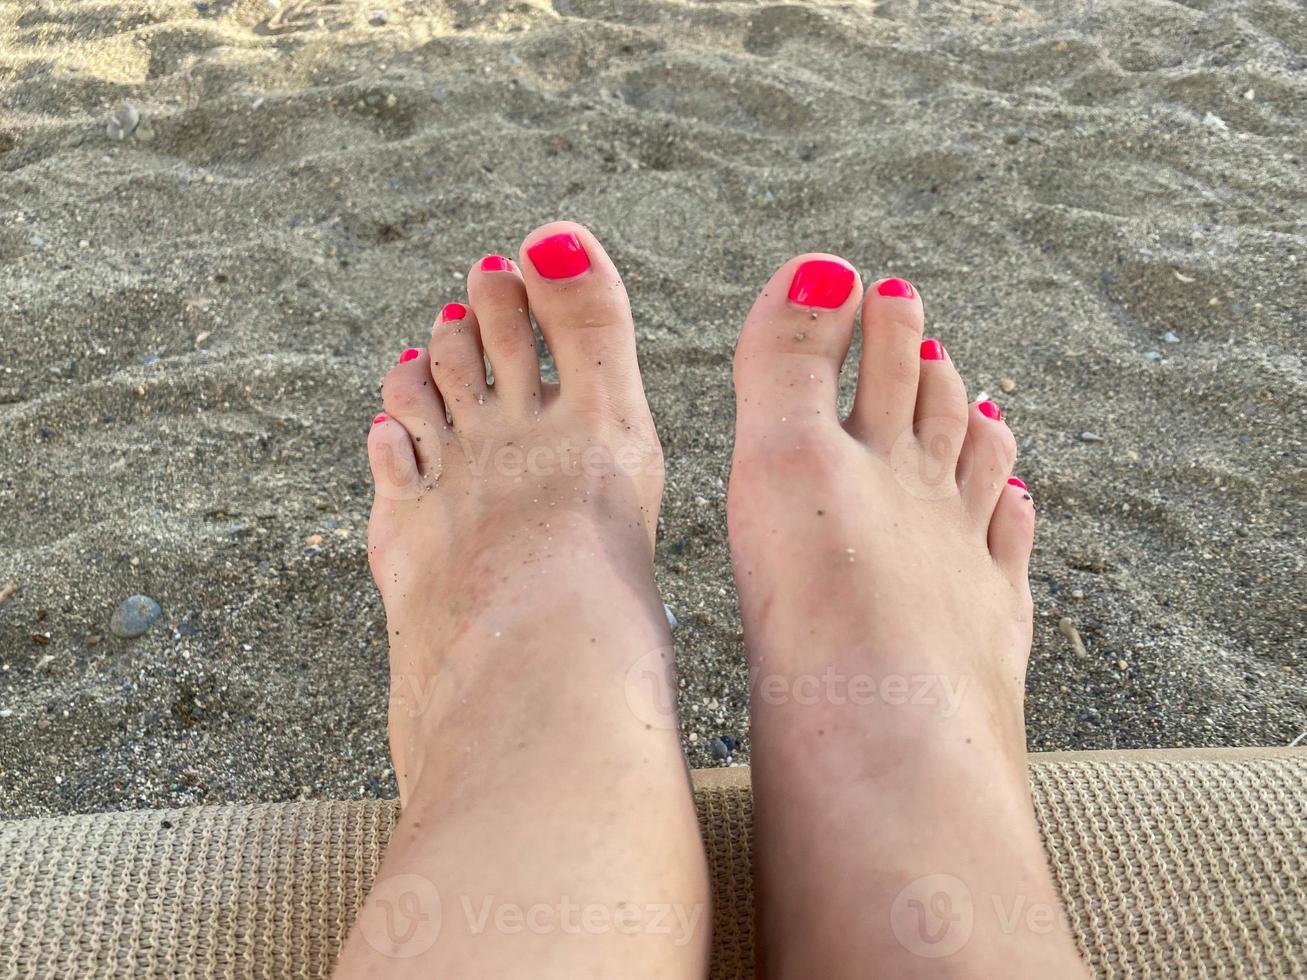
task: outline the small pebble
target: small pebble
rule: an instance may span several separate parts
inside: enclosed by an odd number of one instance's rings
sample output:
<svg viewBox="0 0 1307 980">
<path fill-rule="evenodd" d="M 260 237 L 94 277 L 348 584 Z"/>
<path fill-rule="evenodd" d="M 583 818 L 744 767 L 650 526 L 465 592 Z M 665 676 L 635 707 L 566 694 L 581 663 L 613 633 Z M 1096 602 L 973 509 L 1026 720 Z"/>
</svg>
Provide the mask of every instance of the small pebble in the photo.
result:
<svg viewBox="0 0 1307 980">
<path fill-rule="evenodd" d="M 110 631 L 116 636 L 127 639 L 138 637 L 145 633 L 162 612 L 160 605 L 151 597 L 143 595 L 134 595 L 123 601 L 110 619 Z"/>
<path fill-rule="evenodd" d="M 1167 343 L 1176 344 L 1181 342 L 1181 338 L 1172 331 L 1167 331 L 1164 335 L 1164 341 Z"/>
<path fill-rule="evenodd" d="M 1159 362 L 1163 359 L 1163 355 L 1157 351 L 1148 351 L 1143 356 L 1146 361 L 1153 363 Z"/>
<path fill-rule="evenodd" d="M 664 609 L 667 622 L 670 630 L 676 630 L 678 627 L 678 621 L 670 606 L 664 603 Z"/>
<path fill-rule="evenodd" d="M 1073 588 L 1070 592 L 1071 597 L 1074 599 L 1080 600 L 1084 599 L 1085 595 L 1084 591 L 1079 588 Z"/>
<path fill-rule="evenodd" d="M 1089 444 L 1101 444 L 1105 442 L 1104 437 L 1091 431 L 1083 431 L 1079 437 L 1082 442 Z"/>
<path fill-rule="evenodd" d="M 1117 665 L 1118 669 L 1122 671 L 1126 671 L 1129 666 L 1127 661 L 1123 660 L 1118 660 Z"/>
<path fill-rule="evenodd" d="M 106 125 L 107 135 L 112 139 L 123 141 L 136 130 L 140 121 L 139 113 L 130 102 L 124 102 L 110 117 Z"/>
<path fill-rule="evenodd" d="M 710 743 L 709 747 L 713 758 L 723 761 L 729 759 L 731 754 L 730 750 L 724 741 L 720 738 L 713 738 Z"/>
<path fill-rule="evenodd" d="M 1224 133 L 1228 132 L 1228 125 L 1221 118 L 1210 112 L 1207 112 L 1202 119 L 1202 125 L 1215 132 Z"/>
<path fill-rule="evenodd" d="M 35 247 L 40 248 L 45 246 L 45 240 L 40 235 L 34 234 L 30 236 L 29 242 Z"/>
<path fill-rule="evenodd" d="M 1003 378 L 1000 382 L 1000 387 L 1003 392 L 1008 393 L 1014 392 L 1017 386 L 1015 380 L 1008 378 Z"/>
<path fill-rule="evenodd" d="M 1088 658 L 1088 652 L 1073 620 L 1068 617 L 1062 617 L 1058 622 L 1059 629 L 1070 641 L 1075 655 L 1080 658 Z"/>
</svg>

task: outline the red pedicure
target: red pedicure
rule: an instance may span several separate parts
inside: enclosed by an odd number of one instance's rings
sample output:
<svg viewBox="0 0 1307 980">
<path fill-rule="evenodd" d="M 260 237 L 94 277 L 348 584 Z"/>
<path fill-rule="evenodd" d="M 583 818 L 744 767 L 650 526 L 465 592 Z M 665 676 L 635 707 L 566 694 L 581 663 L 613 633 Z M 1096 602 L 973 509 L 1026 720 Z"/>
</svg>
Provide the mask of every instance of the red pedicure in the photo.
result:
<svg viewBox="0 0 1307 980">
<path fill-rule="evenodd" d="M 403 351 L 399 357 L 399 363 L 405 363 L 417 358 L 421 353 L 418 348 L 408 348 Z"/>
<path fill-rule="evenodd" d="M 480 266 L 481 272 L 492 272 L 511 271 L 512 266 L 509 260 L 503 256 L 495 255 L 487 255 L 481 261 Z"/>
<path fill-rule="evenodd" d="M 879 295 L 887 297 L 911 299 L 915 296 L 914 288 L 908 281 L 895 277 L 884 280 L 877 285 L 877 291 Z"/>
<path fill-rule="evenodd" d="M 928 360 L 943 360 L 945 356 L 942 344 L 936 339 L 927 339 L 921 342 L 920 353 L 921 359 Z"/>
<path fill-rule="evenodd" d="M 387 420 L 387 414 L 381 413 L 374 417 L 372 421 L 374 425 Z"/>
<path fill-rule="evenodd" d="M 1012 485 L 1024 491 L 1028 490 L 1027 486 L 1020 478 L 1012 477 L 1007 480 L 1008 484 Z"/>
<path fill-rule="evenodd" d="M 983 401 L 978 403 L 978 408 L 982 415 L 993 420 L 1002 420 L 1002 415 L 999 407 L 994 401 Z"/>
<path fill-rule="evenodd" d="M 446 322 L 464 319 L 467 314 L 467 309 L 462 303 L 452 302 L 445 305 L 440 312 L 439 318 L 441 322 Z"/>
<path fill-rule="evenodd" d="M 527 254 L 539 274 L 548 279 L 563 279 L 577 276 L 590 268 L 590 261 L 578 237 L 571 233 L 560 233 L 542 239 L 527 249 Z"/>
<path fill-rule="evenodd" d="M 830 260 L 810 260 L 801 264 L 795 272 L 788 293 L 789 300 L 799 305 L 832 309 L 842 306 L 852 291 L 855 280 L 855 271 L 843 263 Z"/>
</svg>

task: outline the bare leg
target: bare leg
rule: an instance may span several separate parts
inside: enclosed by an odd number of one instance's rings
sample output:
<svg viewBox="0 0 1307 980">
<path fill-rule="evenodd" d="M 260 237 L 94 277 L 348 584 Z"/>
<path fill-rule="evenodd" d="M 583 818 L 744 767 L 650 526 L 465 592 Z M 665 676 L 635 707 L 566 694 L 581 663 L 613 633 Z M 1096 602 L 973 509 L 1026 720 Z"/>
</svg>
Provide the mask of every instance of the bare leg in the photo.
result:
<svg viewBox="0 0 1307 980">
<path fill-rule="evenodd" d="M 881 281 L 861 305 L 864 345 L 855 410 L 846 422 L 839 419 L 835 392 L 863 293 L 855 272 L 836 256 L 806 255 L 783 265 L 762 293 L 743 328 L 735 361 L 737 436 L 729 499 L 731 544 L 751 669 L 759 924 L 763 974 L 781 978 L 953 977 L 1076 978 L 1085 976 L 1048 873 L 1031 806 L 1025 767 L 1023 682 L 1031 640 L 1031 601 L 1026 578 L 1035 514 L 1025 487 L 1009 483 L 1016 446 L 993 403 L 968 404 L 962 380 L 938 343 L 922 344 L 923 310 L 916 292 L 902 280 Z"/>
<path fill-rule="evenodd" d="M 640 383 L 629 308 L 619 275 L 595 238 L 579 225 L 555 222 L 528 235 L 517 264 L 490 256 L 469 273 L 467 303 L 447 306 L 426 350 L 409 352 L 383 383 L 385 416 L 373 426 L 368 448 L 378 489 L 369 531 L 373 573 L 385 601 L 391 646 L 391 742 L 404 810 L 380 873 L 339 964 L 337 977 L 703 977 L 711 922 L 706 870 L 671 698 L 669 635 L 652 576 L 652 540 L 663 483 L 661 453 Z M 541 384 L 527 308 L 535 315 L 559 367 L 560 386 Z M 494 385 L 487 385 L 482 351 L 494 368 Z"/>
</svg>

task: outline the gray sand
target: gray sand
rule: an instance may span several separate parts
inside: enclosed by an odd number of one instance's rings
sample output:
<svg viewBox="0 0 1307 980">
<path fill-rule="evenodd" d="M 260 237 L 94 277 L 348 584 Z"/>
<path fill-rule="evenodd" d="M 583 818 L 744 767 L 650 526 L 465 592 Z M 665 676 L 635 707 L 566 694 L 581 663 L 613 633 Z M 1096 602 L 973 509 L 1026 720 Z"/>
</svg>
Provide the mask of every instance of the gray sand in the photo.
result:
<svg viewBox="0 0 1307 980">
<path fill-rule="evenodd" d="M 1287 743 L 1307 727 L 1304 626 L 1307 393 L 1302 332 L 1307 293 L 1307 13 L 1293 0 L 1221 3 L 676 3 L 665 0 L 514 2 L 47 2 L 0 7 L 0 582 L 18 586 L 0 608 L 0 816 L 211 802 L 393 795 L 385 738 L 386 653 L 382 611 L 364 562 L 370 490 L 363 445 L 382 374 L 446 301 L 462 298 L 462 273 L 486 251 L 511 252 L 532 225 L 559 216 L 587 222 L 606 243 L 633 293 L 645 380 L 670 463 L 657 563 L 663 596 L 678 615 L 684 737 L 692 764 L 711 765 L 710 739 L 732 735 L 748 761 L 746 678 L 723 520 L 732 426 L 731 347 L 745 310 L 776 264 L 800 249 L 841 252 L 871 276 L 908 276 L 969 385 L 1004 404 L 1040 514 L 1028 712 L 1031 749 Z M 114 608 L 134 592 L 156 597 L 164 615 L 135 641 L 108 633 Z M 105 124 L 126 98 L 140 111 L 137 130 L 116 141 Z M 1057 626 L 1074 620 L 1084 656 Z"/>
</svg>

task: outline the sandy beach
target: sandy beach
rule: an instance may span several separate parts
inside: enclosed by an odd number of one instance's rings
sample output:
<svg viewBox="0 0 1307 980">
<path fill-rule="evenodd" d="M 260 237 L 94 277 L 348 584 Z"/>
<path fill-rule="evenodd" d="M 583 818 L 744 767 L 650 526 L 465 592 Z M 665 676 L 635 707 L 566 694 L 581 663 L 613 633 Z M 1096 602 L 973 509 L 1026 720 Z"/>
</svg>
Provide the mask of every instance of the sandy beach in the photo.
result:
<svg viewBox="0 0 1307 980">
<path fill-rule="evenodd" d="M 809 248 L 846 255 L 867 277 L 909 277 L 970 388 L 1003 403 L 1040 516 L 1033 580 L 1037 620 L 1027 702 L 1030 749 L 1286 744 L 1307 729 L 1307 12 L 1296 2 L 815 2 L 259 0 L 20 0 L 0 6 L 0 817 L 217 802 L 395 795 L 386 742 L 386 643 L 383 612 L 365 563 L 370 481 L 363 446 L 382 376 L 401 348 L 424 340 L 436 309 L 463 296 L 463 274 L 485 252 L 511 253 L 534 224 L 564 216 L 593 227 L 624 274 L 635 308 L 642 369 L 669 465 L 656 562 L 661 592 L 676 616 L 684 747 L 697 767 L 749 761 L 747 679 L 724 525 L 734 408 L 729 368 L 735 335 L 757 289 L 784 258 Z M 134 594 L 156 599 L 161 615 L 135 640 L 115 635 L 110 618 Z"/>
</svg>

